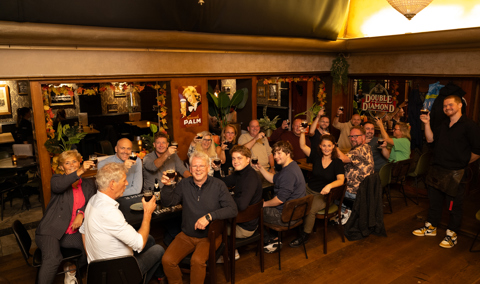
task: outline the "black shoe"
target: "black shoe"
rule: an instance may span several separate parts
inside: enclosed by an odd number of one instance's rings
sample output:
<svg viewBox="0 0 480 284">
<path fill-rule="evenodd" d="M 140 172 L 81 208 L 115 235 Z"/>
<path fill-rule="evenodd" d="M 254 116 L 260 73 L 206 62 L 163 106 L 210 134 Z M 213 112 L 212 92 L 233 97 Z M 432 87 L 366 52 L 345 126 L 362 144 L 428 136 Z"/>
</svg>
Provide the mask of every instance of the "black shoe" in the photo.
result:
<svg viewBox="0 0 480 284">
<path fill-rule="evenodd" d="M 309 234 L 303 232 L 300 236 L 300 237 L 292 241 L 289 245 L 293 248 L 298 247 L 304 243 L 307 243 L 309 238 Z"/>
</svg>

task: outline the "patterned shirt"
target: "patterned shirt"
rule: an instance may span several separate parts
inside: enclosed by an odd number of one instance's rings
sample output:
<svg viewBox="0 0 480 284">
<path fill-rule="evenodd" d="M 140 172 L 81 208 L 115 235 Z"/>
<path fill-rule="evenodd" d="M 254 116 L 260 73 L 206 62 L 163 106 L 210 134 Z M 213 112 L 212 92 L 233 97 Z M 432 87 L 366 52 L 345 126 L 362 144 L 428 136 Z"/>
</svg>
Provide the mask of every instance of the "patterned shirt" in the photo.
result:
<svg viewBox="0 0 480 284">
<path fill-rule="evenodd" d="M 348 193 L 356 194 L 358 190 L 360 184 L 368 175 L 373 174 L 374 170 L 374 164 L 373 155 L 370 146 L 367 144 L 366 144 L 353 148 L 350 152 L 345 155 L 350 159 L 350 163 L 345 164 L 345 173 L 347 189 Z"/>
</svg>

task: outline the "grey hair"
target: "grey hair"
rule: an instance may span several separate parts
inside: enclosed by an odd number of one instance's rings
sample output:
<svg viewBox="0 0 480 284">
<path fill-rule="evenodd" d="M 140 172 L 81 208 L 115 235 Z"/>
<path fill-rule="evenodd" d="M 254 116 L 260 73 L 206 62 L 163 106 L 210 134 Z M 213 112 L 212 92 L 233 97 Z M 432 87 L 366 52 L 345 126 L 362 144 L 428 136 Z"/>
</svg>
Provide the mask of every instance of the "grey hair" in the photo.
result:
<svg viewBox="0 0 480 284">
<path fill-rule="evenodd" d="M 107 164 L 97 171 L 96 180 L 97 187 L 99 191 L 105 191 L 108 187 L 111 181 L 118 182 L 122 179 L 123 175 L 127 173 L 127 169 L 123 163 L 117 163 L 113 162 Z"/>
<path fill-rule="evenodd" d="M 192 164 L 192 162 L 194 158 L 198 158 L 203 160 L 209 167 L 210 165 L 210 160 L 209 156 L 206 153 L 202 152 L 196 151 L 190 156 L 189 161 L 190 167 Z"/>
</svg>

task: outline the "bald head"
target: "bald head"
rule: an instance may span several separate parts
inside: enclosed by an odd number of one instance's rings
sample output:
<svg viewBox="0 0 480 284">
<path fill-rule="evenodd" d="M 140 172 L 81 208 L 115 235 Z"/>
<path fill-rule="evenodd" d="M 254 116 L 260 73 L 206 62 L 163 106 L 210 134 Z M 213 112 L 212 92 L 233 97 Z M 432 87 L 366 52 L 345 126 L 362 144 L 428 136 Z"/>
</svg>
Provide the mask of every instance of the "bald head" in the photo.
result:
<svg viewBox="0 0 480 284">
<path fill-rule="evenodd" d="M 132 151 L 132 143 L 129 139 L 125 138 L 121 138 L 123 139 L 118 140 L 116 145 L 115 150 L 117 157 L 123 161 L 126 161 L 129 157 Z"/>
<path fill-rule="evenodd" d="M 247 129 L 248 129 L 249 133 L 252 137 L 255 137 L 260 131 L 260 126 L 258 120 L 253 120 L 251 121 L 250 121 L 249 125 Z"/>
</svg>

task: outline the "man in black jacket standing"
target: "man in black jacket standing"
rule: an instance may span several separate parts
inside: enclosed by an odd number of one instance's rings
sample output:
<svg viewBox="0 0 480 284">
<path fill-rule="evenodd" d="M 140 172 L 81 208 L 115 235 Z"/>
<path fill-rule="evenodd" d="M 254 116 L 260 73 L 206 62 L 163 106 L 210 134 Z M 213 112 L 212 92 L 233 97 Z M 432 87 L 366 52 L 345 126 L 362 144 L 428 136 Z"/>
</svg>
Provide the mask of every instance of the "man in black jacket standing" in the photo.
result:
<svg viewBox="0 0 480 284">
<path fill-rule="evenodd" d="M 182 274 L 178 264 L 184 257 L 193 252 L 191 260 L 191 270 L 190 283 L 204 283 L 206 272 L 206 263 L 209 253 L 209 242 L 207 236 L 209 224 L 212 220 L 234 218 L 237 214 L 237 208 L 235 203 L 225 184 L 218 179 L 207 176 L 210 169 L 209 158 L 205 153 L 195 152 L 190 158 L 190 170 L 192 177 L 185 178 L 174 188 L 171 186 L 170 179 L 164 174 L 162 178 L 163 187 L 161 200 L 162 206 L 172 206 L 181 202 L 183 207 L 182 218 L 182 232 L 178 234 L 168 248 L 162 259 L 164 271 L 170 284 L 182 283 Z M 221 237 L 216 242 L 217 247 L 220 245 Z"/>
<path fill-rule="evenodd" d="M 442 211 L 445 198 L 449 202 L 448 206 L 450 213 L 449 222 L 447 226 L 446 236 L 439 246 L 445 248 L 452 248 L 457 242 L 457 232 L 461 225 L 463 201 L 465 190 L 464 186 L 460 182 L 463 176 L 465 168 L 480 157 L 480 128 L 474 122 L 462 115 L 462 102 L 460 97 L 452 95 L 445 98 L 443 102 L 443 110 L 449 119 L 441 121 L 432 130 L 430 119 L 430 113 L 419 116 L 425 126 L 425 136 L 428 143 L 434 143 L 434 155 L 433 164 L 430 168 L 426 178 L 430 208 L 425 226 L 412 232 L 415 236 L 436 236 L 438 226 L 442 216 Z"/>
</svg>

